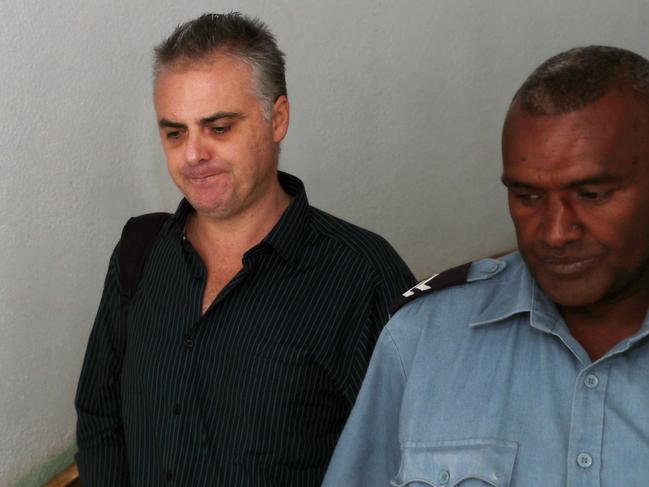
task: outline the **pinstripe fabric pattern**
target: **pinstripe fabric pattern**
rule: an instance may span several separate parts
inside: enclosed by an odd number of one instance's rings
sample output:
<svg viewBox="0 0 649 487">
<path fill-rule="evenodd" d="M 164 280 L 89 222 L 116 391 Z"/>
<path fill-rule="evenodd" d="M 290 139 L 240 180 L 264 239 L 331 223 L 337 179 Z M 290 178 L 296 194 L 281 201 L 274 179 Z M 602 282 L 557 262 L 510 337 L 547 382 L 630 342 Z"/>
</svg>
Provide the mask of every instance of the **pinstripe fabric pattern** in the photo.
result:
<svg viewBox="0 0 649 487">
<path fill-rule="evenodd" d="M 148 258 L 141 281 L 126 318 L 119 308 L 118 245 L 111 259 L 99 310 L 90 339 L 77 393 L 79 464 L 83 487 L 132 485 L 137 486 L 173 485 L 192 486 L 319 486 L 329 459 L 359 389 L 377 336 L 386 320 L 390 302 L 415 279 L 393 249 L 382 238 L 309 206 L 301 181 L 281 172 L 280 183 L 295 199 L 265 240 L 245 253 L 242 271 L 226 286 L 203 317 L 200 310 L 207 273 L 199 256 L 181 235 L 190 206 L 184 201 L 165 225 Z"/>
</svg>

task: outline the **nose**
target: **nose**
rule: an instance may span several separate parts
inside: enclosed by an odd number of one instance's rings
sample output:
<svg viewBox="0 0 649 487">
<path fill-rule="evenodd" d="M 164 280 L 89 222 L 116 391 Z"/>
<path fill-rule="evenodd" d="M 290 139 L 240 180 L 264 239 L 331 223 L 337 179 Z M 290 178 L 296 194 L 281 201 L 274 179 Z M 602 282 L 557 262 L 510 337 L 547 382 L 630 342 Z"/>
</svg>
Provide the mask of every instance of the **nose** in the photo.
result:
<svg viewBox="0 0 649 487">
<path fill-rule="evenodd" d="M 541 225 L 542 240 L 550 247 L 557 248 L 561 248 L 570 243 L 580 239 L 582 235 L 583 229 L 578 217 L 570 206 L 558 198 L 549 198 L 544 209 L 543 219 Z"/>
<path fill-rule="evenodd" d="M 201 134 L 199 133 L 189 133 L 185 145 L 185 159 L 189 165 L 196 165 L 209 159 L 210 157 L 209 150 Z"/>
</svg>

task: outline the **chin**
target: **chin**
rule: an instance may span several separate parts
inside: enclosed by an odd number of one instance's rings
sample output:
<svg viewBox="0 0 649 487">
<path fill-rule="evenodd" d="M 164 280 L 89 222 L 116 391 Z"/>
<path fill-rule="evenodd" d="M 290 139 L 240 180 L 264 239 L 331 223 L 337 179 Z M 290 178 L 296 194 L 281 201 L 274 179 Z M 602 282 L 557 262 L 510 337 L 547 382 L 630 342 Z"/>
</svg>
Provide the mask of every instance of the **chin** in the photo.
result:
<svg viewBox="0 0 649 487">
<path fill-rule="evenodd" d="M 203 204 L 192 205 L 198 213 L 200 213 L 213 219 L 226 219 L 236 213 L 233 209 L 226 205 L 220 204 L 211 204 L 207 203 Z"/>
<path fill-rule="evenodd" d="M 541 277 L 536 279 L 540 287 L 544 292 L 557 306 L 567 308 L 587 308 L 601 302 L 606 293 L 600 290 L 593 280 L 584 278 L 572 281 L 566 281 L 554 279 L 545 279 Z"/>
<path fill-rule="evenodd" d="M 233 204 L 229 195 L 214 195 L 215 191 L 189 191 L 185 193 L 186 199 L 190 202 L 193 208 L 198 212 L 206 214 L 211 214 L 228 213 Z"/>
</svg>

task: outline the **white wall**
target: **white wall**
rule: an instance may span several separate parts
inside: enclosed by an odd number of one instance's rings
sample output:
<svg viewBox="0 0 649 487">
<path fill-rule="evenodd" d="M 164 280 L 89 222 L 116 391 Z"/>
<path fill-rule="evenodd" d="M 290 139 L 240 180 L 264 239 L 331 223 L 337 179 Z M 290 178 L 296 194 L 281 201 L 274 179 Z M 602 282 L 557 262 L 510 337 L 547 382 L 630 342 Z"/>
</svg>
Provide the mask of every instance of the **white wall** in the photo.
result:
<svg viewBox="0 0 649 487">
<path fill-rule="evenodd" d="M 529 71 L 550 55 L 572 46 L 594 43 L 619 45 L 648 56 L 649 3 L 645 0 L 492 0 L 328 1 L 318 0 L 176 1 L 162 0 L 59 0 L 55 2 L 0 0 L 0 249 L 0 485 L 37 485 L 42 465 L 72 443 L 75 420 L 73 397 L 86 341 L 98 301 L 107 260 L 125 218 L 140 212 L 174 208 L 178 197 L 167 177 L 158 143 L 151 104 L 149 67 L 151 48 L 177 24 L 210 9 L 239 10 L 266 19 L 287 55 L 289 94 L 292 105 L 291 129 L 282 154 L 282 167 L 304 178 L 312 204 L 387 236 L 420 278 L 446 266 L 513 247 L 514 241 L 499 180 L 499 136 L 502 118 L 510 97 Z"/>
</svg>

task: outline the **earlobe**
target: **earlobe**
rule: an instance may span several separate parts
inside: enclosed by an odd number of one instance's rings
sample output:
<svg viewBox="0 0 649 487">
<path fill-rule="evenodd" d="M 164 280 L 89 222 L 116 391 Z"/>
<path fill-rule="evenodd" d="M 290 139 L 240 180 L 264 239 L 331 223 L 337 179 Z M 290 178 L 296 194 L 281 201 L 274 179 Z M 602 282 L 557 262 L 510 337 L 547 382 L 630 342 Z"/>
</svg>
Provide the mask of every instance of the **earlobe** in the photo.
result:
<svg viewBox="0 0 649 487">
<path fill-rule="evenodd" d="M 286 96 L 282 94 L 276 101 L 272 109 L 272 120 L 273 140 L 276 142 L 280 142 L 285 137 L 288 130 L 289 118 L 289 103 Z"/>
</svg>

